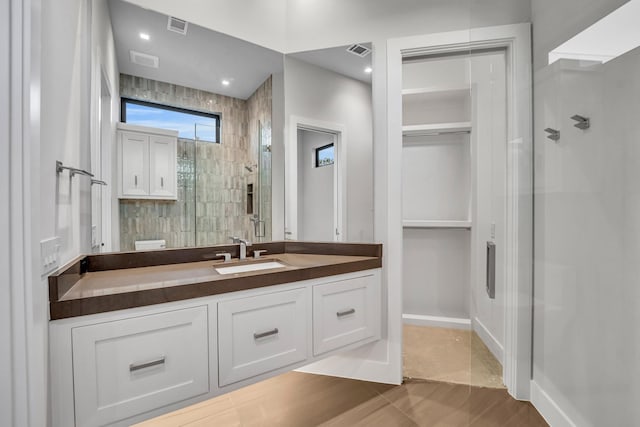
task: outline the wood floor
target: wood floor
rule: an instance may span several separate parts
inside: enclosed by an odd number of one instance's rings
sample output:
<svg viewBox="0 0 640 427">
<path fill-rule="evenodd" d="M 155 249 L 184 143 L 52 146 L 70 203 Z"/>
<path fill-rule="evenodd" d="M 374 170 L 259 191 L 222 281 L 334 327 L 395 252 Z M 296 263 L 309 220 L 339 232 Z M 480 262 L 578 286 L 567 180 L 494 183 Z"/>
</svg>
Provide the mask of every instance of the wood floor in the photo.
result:
<svg viewBox="0 0 640 427">
<path fill-rule="evenodd" d="M 218 427 L 235 426 L 379 426 L 383 427 L 400 426 L 488 426 L 548 426 L 530 403 L 516 401 L 507 394 L 506 390 L 476 387 L 435 381 L 409 380 L 399 386 L 395 386 L 317 375 L 292 372 L 244 388 L 137 425 L 141 427 L 214 426 Z"/>
</svg>

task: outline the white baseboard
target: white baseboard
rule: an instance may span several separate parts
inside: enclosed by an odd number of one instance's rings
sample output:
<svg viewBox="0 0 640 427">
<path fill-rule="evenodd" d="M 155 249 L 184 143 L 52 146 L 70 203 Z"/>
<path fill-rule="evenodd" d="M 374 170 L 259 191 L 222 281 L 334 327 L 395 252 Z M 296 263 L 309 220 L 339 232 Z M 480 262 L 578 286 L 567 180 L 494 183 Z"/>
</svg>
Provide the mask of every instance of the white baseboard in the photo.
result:
<svg viewBox="0 0 640 427">
<path fill-rule="evenodd" d="M 538 411 L 551 427 L 576 427 L 576 425 L 547 393 L 537 384 L 535 380 L 531 380 L 530 385 L 530 390 L 531 402 Z"/>
<path fill-rule="evenodd" d="M 473 320 L 473 329 L 497 360 L 504 366 L 504 348 L 503 346 L 476 316 Z"/>
<path fill-rule="evenodd" d="M 435 316 L 411 314 L 402 314 L 403 323 L 421 326 L 425 326 L 456 329 L 469 330 L 471 329 L 471 319 L 449 317 Z"/>
</svg>

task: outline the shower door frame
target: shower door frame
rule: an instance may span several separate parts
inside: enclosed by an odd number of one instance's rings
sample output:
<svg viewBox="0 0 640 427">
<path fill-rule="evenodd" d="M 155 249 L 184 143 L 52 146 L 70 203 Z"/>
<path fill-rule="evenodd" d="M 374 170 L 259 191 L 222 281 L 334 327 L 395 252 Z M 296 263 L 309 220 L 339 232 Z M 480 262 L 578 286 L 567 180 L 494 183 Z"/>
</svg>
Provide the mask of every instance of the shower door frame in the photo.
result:
<svg viewBox="0 0 640 427">
<path fill-rule="evenodd" d="M 387 42 L 387 95 L 388 115 L 387 119 L 388 209 L 386 217 L 388 233 L 385 251 L 387 258 L 387 282 L 402 283 L 402 163 L 402 57 L 462 52 L 471 50 L 500 48 L 506 50 L 507 80 L 507 132 L 506 255 L 504 359 L 504 382 L 510 394 L 519 400 L 528 400 L 530 396 L 532 320 L 532 249 L 533 245 L 532 156 L 531 28 L 529 23 L 481 28 L 392 39 Z M 402 286 L 389 286 L 389 332 L 390 352 L 395 354 L 394 360 L 402 361 Z"/>
</svg>

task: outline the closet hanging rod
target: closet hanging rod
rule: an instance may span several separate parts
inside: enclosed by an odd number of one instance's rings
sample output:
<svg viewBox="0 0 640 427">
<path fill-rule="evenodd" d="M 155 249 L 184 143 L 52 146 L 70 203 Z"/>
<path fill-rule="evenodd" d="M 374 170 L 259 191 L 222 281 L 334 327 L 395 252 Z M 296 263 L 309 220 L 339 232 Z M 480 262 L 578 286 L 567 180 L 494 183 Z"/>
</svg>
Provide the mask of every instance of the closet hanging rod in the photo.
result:
<svg viewBox="0 0 640 427">
<path fill-rule="evenodd" d="M 77 174 L 87 176 L 93 178 L 94 176 L 93 174 L 85 170 L 80 169 L 68 166 L 64 166 L 62 162 L 60 161 L 56 161 L 56 174 L 59 174 L 65 170 L 69 170 L 70 174 L 70 178 Z"/>
</svg>

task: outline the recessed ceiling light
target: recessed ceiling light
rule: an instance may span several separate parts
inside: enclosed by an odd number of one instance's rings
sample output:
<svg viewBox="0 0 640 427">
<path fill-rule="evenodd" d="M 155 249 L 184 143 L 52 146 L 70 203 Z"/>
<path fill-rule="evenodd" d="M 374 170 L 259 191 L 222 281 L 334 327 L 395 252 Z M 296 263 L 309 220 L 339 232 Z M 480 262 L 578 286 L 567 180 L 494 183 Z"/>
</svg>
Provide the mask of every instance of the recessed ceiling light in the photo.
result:
<svg viewBox="0 0 640 427">
<path fill-rule="evenodd" d="M 150 40 L 150 35 L 146 33 L 142 33 L 142 31 L 139 35 L 141 39 L 146 40 Z"/>
<path fill-rule="evenodd" d="M 225 79 L 226 80 L 222 80 L 222 85 L 227 86 L 230 84 L 230 81 Z"/>
<path fill-rule="evenodd" d="M 364 70 L 365 74 L 366 72 L 367 74 L 372 73 L 373 69 L 370 67 L 366 67 Z"/>
</svg>

